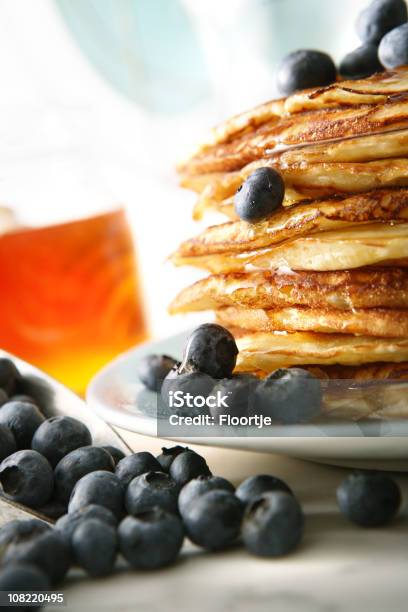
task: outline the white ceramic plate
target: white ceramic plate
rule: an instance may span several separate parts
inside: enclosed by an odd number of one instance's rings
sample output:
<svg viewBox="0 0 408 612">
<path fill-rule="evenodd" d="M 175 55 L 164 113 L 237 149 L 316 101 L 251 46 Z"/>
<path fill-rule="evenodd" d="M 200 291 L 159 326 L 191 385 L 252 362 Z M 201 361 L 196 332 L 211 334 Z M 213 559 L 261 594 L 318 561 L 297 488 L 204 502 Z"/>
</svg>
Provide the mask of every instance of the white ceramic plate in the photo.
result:
<svg viewBox="0 0 408 612">
<path fill-rule="evenodd" d="M 380 428 L 377 423 L 365 426 L 353 422 L 318 425 L 314 424 L 278 426 L 269 429 L 271 435 L 259 437 L 255 436 L 256 430 L 249 427 L 239 436 L 219 436 L 186 438 L 176 435 L 168 436 L 169 439 L 191 443 L 254 451 L 285 454 L 295 457 L 316 461 L 347 466 L 408 471 L 408 422 L 384 421 Z M 180 359 L 185 341 L 190 331 L 159 341 L 147 343 L 127 352 L 116 359 L 98 373 L 88 387 L 87 400 L 92 409 L 109 424 L 144 435 L 157 436 L 157 421 L 155 413 L 156 402 L 155 394 L 144 390 L 135 373 L 138 362 L 145 355 L 151 353 L 168 354 Z"/>
</svg>

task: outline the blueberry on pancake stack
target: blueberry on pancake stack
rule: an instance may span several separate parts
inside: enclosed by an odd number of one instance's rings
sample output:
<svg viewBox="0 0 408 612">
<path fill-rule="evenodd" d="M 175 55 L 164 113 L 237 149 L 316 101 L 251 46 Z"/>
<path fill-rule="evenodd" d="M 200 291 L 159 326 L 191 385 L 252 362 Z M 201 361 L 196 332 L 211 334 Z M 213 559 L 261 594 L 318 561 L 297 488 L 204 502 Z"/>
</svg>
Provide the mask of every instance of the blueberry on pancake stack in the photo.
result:
<svg viewBox="0 0 408 612">
<path fill-rule="evenodd" d="M 171 259 L 177 265 L 190 265 L 206 270 L 211 275 L 183 290 L 169 306 L 172 314 L 214 309 L 217 322 L 234 332 L 239 348 L 237 370 L 266 374 L 280 367 L 304 366 L 323 378 L 367 380 L 408 378 L 408 66 L 357 80 L 343 81 L 294 93 L 285 98 L 269 102 L 233 118 L 213 130 L 209 139 L 179 168 L 183 185 L 198 194 L 194 215 L 198 219 L 211 210 L 225 215 L 228 220 L 183 243 Z"/>
</svg>

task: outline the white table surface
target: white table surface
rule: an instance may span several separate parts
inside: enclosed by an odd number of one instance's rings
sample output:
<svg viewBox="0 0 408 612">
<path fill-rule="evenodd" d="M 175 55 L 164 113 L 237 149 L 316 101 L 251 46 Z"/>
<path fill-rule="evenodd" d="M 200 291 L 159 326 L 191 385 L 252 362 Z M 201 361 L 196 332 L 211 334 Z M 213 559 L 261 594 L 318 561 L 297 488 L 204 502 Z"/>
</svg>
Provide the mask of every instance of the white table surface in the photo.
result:
<svg viewBox="0 0 408 612">
<path fill-rule="evenodd" d="M 338 511 L 335 495 L 336 487 L 349 470 L 315 464 L 280 456 L 201 447 L 194 447 L 205 456 L 213 473 L 227 477 L 237 484 L 248 476 L 259 473 L 270 473 L 286 480 L 300 500 L 306 515 L 304 540 L 300 548 L 286 558 L 270 560 L 251 557 L 242 547 L 222 553 L 206 553 L 187 542 L 177 565 L 156 572 L 137 572 L 124 568 L 108 578 L 89 580 L 79 571 L 72 572 L 64 590 L 67 607 L 46 610 L 86 611 L 91 610 L 123 612 L 131 611 L 146 612 L 325 612 L 400 611 L 408 609 L 408 523 L 405 499 L 399 517 L 391 527 L 376 529 L 362 529 L 349 523 Z M 160 452 L 161 441 L 124 433 L 125 438 L 135 450 L 149 450 L 156 454 Z M 400 475 L 397 479 L 402 488 L 404 497 L 408 499 L 408 476 Z"/>
</svg>

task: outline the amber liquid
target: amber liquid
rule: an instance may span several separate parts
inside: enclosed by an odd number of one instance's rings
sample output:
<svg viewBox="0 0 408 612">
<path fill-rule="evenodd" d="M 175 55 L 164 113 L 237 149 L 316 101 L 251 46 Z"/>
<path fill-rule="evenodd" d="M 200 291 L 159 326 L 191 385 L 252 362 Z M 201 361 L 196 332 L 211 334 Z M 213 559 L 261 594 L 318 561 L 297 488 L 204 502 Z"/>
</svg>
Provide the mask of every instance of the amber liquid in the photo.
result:
<svg viewBox="0 0 408 612">
<path fill-rule="evenodd" d="M 133 244 L 124 211 L 119 210 L 91 218 L 38 229 L 24 229 L 0 236 L 0 347 L 36 365 L 82 395 L 90 379 L 101 367 L 119 353 L 146 339 L 147 331 L 142 307 L 140 289 Z"/>
</svg>

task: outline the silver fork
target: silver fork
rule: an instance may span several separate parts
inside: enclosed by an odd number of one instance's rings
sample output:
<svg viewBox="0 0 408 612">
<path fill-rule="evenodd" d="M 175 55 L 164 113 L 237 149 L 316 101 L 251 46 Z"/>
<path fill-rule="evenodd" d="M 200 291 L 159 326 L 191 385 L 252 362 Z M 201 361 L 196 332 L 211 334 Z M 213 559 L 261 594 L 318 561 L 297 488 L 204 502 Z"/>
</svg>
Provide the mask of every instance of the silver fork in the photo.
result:
<svg viewBox="0 0 408 612">
<path fill-rule="evenodd" d="M 9 358 L 14 362 L 24 378 L 22 393 L 32 396 L 37 401 L 46 418 L 56 415 L 67 415 L 82 421 L 89 429 L 92 435 L 93 444 L 100 446 L 105 445 L 113 445 L 128 454 L 133 451 L 111 427 L 91 411 L 84 401 L 63 385 L 37 368 L 5 351 L 0 350 L 0 358 Z M 54 523 L 49 518 L 25 506 L 9 501 L 0 495 L 0 527 L 13 519 L 20 519 L 37 518 L 49 523 Z"/>
</svg>

